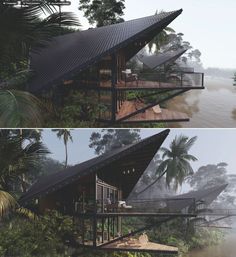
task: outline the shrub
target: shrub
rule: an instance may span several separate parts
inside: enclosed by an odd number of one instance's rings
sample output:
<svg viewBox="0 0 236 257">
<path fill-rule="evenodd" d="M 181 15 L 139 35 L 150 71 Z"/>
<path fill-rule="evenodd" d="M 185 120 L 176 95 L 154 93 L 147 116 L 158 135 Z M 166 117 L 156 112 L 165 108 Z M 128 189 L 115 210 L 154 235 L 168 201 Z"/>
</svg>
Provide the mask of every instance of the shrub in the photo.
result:
<svg viewBox="0 0 236 257">
<path fill-rule="evenodd" d="M 6 222 L 1 229 L 0 240 L 0 256 L 12 256 L 10 257 L 19 256 L 29 257 L 32 256 L 42 256 L 49 257 L 70 256 L 69 252 L 69 248 L 66 244 L 70 237 L 73 233 L 72 226 L 72 219 L 69 217 L 60 215 L 59 213 L 53 211 L 48 213 L 44 216 L 36 220 L 29 220 L 16 217 L 10 221 Z"/>
</svg>

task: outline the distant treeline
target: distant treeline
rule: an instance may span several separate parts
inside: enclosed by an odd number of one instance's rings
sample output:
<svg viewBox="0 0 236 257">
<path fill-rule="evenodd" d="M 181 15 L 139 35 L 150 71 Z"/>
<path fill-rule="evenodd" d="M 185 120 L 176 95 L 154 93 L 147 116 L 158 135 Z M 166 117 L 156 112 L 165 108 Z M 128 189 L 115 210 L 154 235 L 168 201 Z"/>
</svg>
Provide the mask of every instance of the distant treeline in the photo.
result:
<svg viewBox="0 0 236 257">
<path fill-rule="evenodd" d="M 204 71 L 205 75 L 212 76 L 227 78 L 233 78 L 234 74 L 236 71 L 236 69 L 229 69 L 213 68 L 206 68 L 208 69 L 204 69 Z"/>
</svg>

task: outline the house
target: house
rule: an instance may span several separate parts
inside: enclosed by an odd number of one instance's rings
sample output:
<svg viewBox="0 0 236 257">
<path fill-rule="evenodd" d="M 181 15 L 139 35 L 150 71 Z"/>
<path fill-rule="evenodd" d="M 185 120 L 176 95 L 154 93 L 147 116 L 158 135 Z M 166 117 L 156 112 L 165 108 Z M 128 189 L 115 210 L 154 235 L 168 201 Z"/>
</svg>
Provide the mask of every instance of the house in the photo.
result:
<svg viewBox="0 0 236 257">
<path fill-rule="evenodd" d="M 30 188 L 23 196 L 20 200 L 21 204 L 33 209 L 36 213 L 43 213 L 48 209 L 54 209 L 59 211 L 74 218 L 74 223 L 77 233 L 74 239 L 77 246 L 90 247 L 102 250 L 137 251 L 174 254 L 179 250 L 175 247 L 162 245 L 154 243 L 148 241 L 145 234 L 139 234 L 153 227 L 145 223 L 141 226 L 134 225 L 132 230 L 128 231 L 125 222 L 133 218 L 137 218 L 154 217 L 159 219 L 159 225 L 177 217 L 192 217 L 196 215 L 189 213 L 184 213 L 177 211 L 167 213 L 161 212 L 148 208 L 140 210 L 134 206 L 128 204 L 127 201 L 129 195 L 169 133 L 169 129 L 139 142 L 110 151 L 100 156 L 84 162 L 51 175 L 43 177 Z M 138 239 L 133 236 L 139 235 Z"/>
<path fill-rule="evenodd" d="M 182 9 L 171 12 L 164 12 L 155 15 L 137 19 L 98 28 L 94 28 L 83 31 L 76 32 L 56 37 L 44 49 L 36 49 L 31 54 L 30 67 L 34 74 L 28 86 L 28 90 L 35 94 L 39 94 L 43 97 L 50 98 L 57 104 L 62 104 L 62 100 L 70 91 L 77 90 L 92 95 L 96 102 L 104 107 L 102 111 L 97 114 L 97 120 L 103 122 L 111 124 L 120 123 L 140 123 L 179 121 L 188 121 L 189 119 L 186 114 L 171 110 L 154 108 L 158 105 L 170 99 L 191 89 L 195 89 L 193 85 L 188 84 L 181 87 L 175 83 L 161 83 L 157 81 L 142 80 L 135 72 L 127 68 L 128 61 L 133 57 L 176 18 L 182 13 Z M 142 92 L 142 100 L 128 97 L 128 92 Z M 147 103 L 143 100 L 151 95 L 158 96 L 157 100 Z M 201 86 L 203 89 L 203 80 Z"/>
<path fill-rule="evenodd" d="M 33 185 L 29 189 L 20 199 L 20 204 L 29 208 L 37 213 L 42 214 L 49 210 L 56 210 L 63 214 L 73 217 L 75 233 L 72 239 L 73 244 L 77 247 L 89 247 L 100 250 L 109 251 L 126 251 L 175 254 L 178 252 L 178 248 L 172 246 L 162 245 L 148 241 L 145 231 L 160 226 L 165 223 L 177 218 L 183 218 L 195 224 L 202 222 L 205 217 L 210 215 L 221 219 L 236 215 L 235 213 L 224 210 L 220 212 L 211 208 L 210 205 L 225 189 L 228 185 L 222 185 L 190 192 L 185 194 L 161 198 L 143 199 L 140 195 L 138 198 L 132 197 L 132 193 L 135 189 L 138 182 L 162 144 L 169 134 L 169 130 L 165 130 L 160 133 L 144 139 L 136 143 L 112 150 L 102 155 L 50 175 L 41 178 Z M 149 224 L 144 220 L 148 218 L 155 218 L 157 222 Z M 139 220 L 139 224 L 131 222 Z"/>
<path fill-rule="evenodd" d="M 139 59 L 143 66 L 143 69 L 139 77 L 145 77 L 150 80 L 159 82 L 159 87 L 167 88 L 168 86 L 171 88 L 180 89 L 192 87 L 190 88 L 194 89 L 204 89 L 204 74 L 200 72 L 195 72 L 194 68 L 186 66 L 186 64 L 183 68 L 183 62 L 177 63 L 178 59 L 188 50 L 186 49 L 180 49 L 173 51 L 168 51 L 164 53 L 160 53 L 153 55 L 139 55 Z"/>
</svg>

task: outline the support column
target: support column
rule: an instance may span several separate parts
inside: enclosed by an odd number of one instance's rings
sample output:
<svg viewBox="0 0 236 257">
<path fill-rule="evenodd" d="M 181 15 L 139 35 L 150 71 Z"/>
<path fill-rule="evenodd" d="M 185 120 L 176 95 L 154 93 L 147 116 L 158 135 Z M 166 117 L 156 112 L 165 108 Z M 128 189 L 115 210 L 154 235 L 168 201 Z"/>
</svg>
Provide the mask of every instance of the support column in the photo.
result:
<svg viewBox="0 0 236 257">
<path fill-rule="evenodd" d="M 94 192 L 95 190 L 94 195 L 94 207 L 93 222 L 93 247 L 96 247 L 97 245 L 97 240 L 96 242 L 97 238 L 97 176 L 95 173 L 94 178 Z"/>
<path fill-rule="evenodd" d="M 112 76 L 111 83 L 112 81 L 112 113 L 111 118 L 113 122 L 116 120 L 117 103 L 117 93 L 116 89 L 117 79 L 117 56 L 114 54 L 112 54 L 112 62 L 111 66 Z"/>
</svg>

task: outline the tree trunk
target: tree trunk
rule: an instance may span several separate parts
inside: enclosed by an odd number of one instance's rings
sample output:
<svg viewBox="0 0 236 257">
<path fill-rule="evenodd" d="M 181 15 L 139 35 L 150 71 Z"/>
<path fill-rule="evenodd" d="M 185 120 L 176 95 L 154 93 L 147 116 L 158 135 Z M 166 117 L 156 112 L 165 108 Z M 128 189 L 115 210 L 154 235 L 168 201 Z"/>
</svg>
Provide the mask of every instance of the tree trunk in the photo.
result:
<svg viewBox="0 0 236 257">
<path fill-rule="evenodd" d="M 65 143 L 65 152 L 66 156 L 65 163 L 65 169 L 67 167 L 68 157 L 67 143 Z"/>
<path fill-rule="evenodd" d="M 26 181 L 26 177 L 24 173 L 23 172 L 20 176 L 21 182 L 21 189 L 22 193 L 25 193 L 27 189 Z M 23 142 L 23 131 L 21 128 L 19 131 L 20 135 L 20 138 Z M 23 148 L 22 145 L 21 147 Z"/>
</svg>

